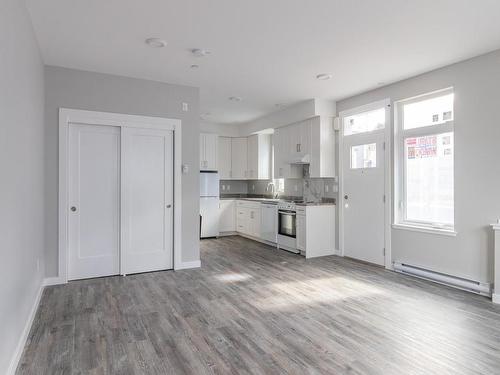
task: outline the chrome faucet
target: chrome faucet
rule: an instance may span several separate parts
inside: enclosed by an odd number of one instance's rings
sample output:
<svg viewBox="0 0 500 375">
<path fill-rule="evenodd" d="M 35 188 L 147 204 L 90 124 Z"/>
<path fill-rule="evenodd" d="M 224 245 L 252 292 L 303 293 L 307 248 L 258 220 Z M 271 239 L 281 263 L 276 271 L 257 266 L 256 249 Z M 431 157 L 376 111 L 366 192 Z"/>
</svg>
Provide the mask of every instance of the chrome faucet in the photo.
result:
<svg viewBox="0 0 500 375">
<path fill-rule="evenodd" d="M 272 181 L 268 183 L 266 188 L 266 192 L 270 191 L 269 190 L 270 187 L 271 189 L 273 199 L 274 198 L 276 198 L 275 185 L 273 181 Z"/>
</svg>

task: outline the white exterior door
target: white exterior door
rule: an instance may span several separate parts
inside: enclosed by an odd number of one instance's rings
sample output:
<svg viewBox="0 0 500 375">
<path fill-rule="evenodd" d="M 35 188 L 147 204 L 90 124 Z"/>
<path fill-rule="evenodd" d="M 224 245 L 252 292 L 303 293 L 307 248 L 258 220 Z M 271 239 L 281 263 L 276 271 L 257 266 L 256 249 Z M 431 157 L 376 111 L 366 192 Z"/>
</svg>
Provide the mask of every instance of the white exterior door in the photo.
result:
<svg viewBox="0 0 500 375">
<path fill-rule="evenodd" d="M 122 223 L 122 273 L 126 274 L 159 270 L 173 269 L 173 132 L 168 130 L 159 130 L 135 128 L 124 128 L 122 132 L 123 140 L 123 156 Z"/>
<path fill-rule="evenodd" d="M 68 270 L 68 280 L 106 276 L 119 274 L 120 234 L 120 128 L 107 126 L 69 124 L 69 175 L 68 240 L 69 249 Z"/>
<path fill-rule="evenodd" d="M 386 108 L 382 107 L 344 117 L 343 158 L 342 166 L 343 170 L 343 194 L 340 198 L 343 211 L 343 243 L 344 255 L 353 258 L 384 266 L 385 259 L 385 135 Z"/>
</svg>

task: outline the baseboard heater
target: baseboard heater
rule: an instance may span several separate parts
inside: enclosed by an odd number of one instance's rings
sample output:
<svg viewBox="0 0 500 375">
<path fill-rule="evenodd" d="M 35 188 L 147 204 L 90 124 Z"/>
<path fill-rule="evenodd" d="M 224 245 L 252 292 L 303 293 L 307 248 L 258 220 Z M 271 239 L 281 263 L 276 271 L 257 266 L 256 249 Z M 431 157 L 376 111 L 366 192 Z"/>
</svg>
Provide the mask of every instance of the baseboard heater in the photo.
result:
<svg viewBox="0 0 500 375">
<path fill-rule="evenodd" d="M 467 291 L 486 296 L 491 297 L 491 284 L 487 283 L 483 283 L 453 276 L 406 264 L 402 263 L 394 262 L 393 265 L 395 271 L 405 274 L 435 282 Z"/>
</svg>

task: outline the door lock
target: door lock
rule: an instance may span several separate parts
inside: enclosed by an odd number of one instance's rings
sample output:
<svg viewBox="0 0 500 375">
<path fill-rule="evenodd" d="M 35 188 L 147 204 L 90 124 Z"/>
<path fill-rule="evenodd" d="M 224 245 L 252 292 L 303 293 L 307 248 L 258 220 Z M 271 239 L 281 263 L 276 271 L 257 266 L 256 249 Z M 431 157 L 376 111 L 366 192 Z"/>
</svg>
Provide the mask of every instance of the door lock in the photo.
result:
<svg viewBox="0 0 500 375">
<path fill-rule="evenodd" d="M 78 209 L 74 206 L 73 206 L 69 209 L 73 212 L 76 212 L 77 210 Z"/>
<path fill-rule="evenodd" d="M 348 195 L 345 195 L 344 198 L 346 200 L 348 200 Z"/>
</svg>

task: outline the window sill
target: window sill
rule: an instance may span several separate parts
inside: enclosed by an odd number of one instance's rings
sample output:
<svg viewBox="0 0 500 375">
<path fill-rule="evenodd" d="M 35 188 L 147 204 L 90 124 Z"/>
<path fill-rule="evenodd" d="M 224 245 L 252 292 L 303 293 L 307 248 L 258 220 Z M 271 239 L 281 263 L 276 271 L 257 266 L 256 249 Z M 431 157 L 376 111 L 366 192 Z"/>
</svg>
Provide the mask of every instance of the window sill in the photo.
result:
<svg viewBox="0 0 500 375">
<path fill-rule="evenodd" d="M 393 223 L 392 228 L 419 232 L 431 234 L 441 235 L 455 237 L 457 234 L 457 232 L 453 230 L 449 229 L 431 228 L 431 227 L 406 224 L 402 224 L 398 223 L 400 224 L 394 224 Z"/>
</svg>

